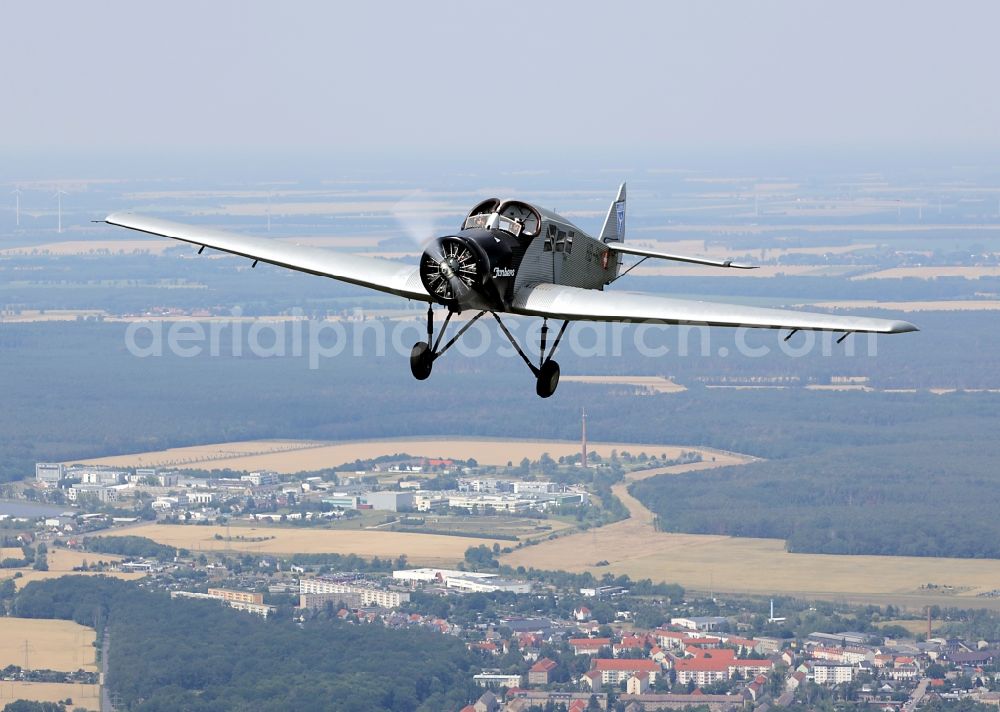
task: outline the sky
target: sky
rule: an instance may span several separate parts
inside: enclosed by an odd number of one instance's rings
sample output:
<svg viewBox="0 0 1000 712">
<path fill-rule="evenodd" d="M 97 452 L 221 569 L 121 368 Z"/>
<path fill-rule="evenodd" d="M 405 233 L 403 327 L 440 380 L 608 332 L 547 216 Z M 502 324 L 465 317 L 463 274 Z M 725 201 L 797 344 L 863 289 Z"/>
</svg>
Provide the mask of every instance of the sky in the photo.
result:
<svg viewBox="0 0 1000 712">
<path fill-rule="evenodd" d="M 309 152 L 366 155 L 569 155 L 587 150 L 608 155 L 654 152 L 743 151 L 995 150 L 1000 147 L 1000 99 L 995 72 L 1000 65 L 1000 4 L 993 2 L 856 1 L 668 2 L 342 2 L 64 2 L 15 0 L 2 7 L 0 153 L 40 156 L 65 151 L 105 153 Z"/>
</svg>

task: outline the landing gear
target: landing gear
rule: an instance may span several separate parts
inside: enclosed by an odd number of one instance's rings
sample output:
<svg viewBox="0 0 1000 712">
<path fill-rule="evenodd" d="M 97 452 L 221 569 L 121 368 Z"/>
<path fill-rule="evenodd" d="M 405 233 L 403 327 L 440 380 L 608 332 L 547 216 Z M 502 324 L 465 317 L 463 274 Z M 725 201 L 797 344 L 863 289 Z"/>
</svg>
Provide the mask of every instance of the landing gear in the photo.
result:
<svg viewBox="0 0 1000 712">
<path fill-rule="evenodd" d="M 439 350 L 440 344 L 453 313 L 449 311 L 436 341 L 433 334 L 433 307 L 429 305 L 427 315 L 427 341 L 418 342 L 411 348 L 410 363 L 411 372 L 417 380 L 426 380 L 431 374 L 434 361 L 456 342 L 485 312 L 480 312 L 468 322 Z"/>
<path fill-rule="evenodd" d="M 490 312 L 497 322 L 501 330 L 532 372 L 536 379 L 536 394 L 542 398 L 549 398 L 555 393 L 560 379 L 560 366 L 552 358 L 568 325 L 569 321 L 564 321 L 550 350 L 546 349 L 549 328 L 545 319 L 542 324 L 539 363 L 538 367 L 533 364 L 495 312 Z M 413 376 L 418 380 L 426 380 L 431 374 L 434 361 L 446 351 L 480 318 L 487 312 L 481 311 L 465 324 L 443 347 L 439 348 L 446 329 L 454 312 L 449 311 L 436 340 L 433 333 L 433 308 L 429 305 L 427 315 L 427 340 L 418 342 L 411 349 L 410 366 Z"/>
<path fill-rule="evenodd" d="M 434 356 L 430 346 L 427 342 L 418 342 L 412 347 L 410 358 L 410 366 L 413 376 L 418 380 L 425 380 L 430 376 L 433 364 Z"/>
<path fill-rule="evenodd" d="M 554 394 L 559 382 L 560 374 L 560 369 L 558 363 L 550 359 L 544 362 L 541 368 L 538 369 L 538 373 L 536 377 L 536 392 L 539 397 L 543 398 L 547 398 Z"/>
<path fill-rule="evenodd" d="M 547 319 L 542 322 L 539 365 L 535 366 L 523 351 L 498 316 L 494 313 L 493 315 L 502 331 L 529 368 L 536 377 L 536 394 L 542 398 L 547 398 L 553 395 L 559 383 L 560 367 L 552 358 L 568 325 L 569 321 L 564 321 L 550 350 L 546 352 L 548 330 Z"/>
</svg>

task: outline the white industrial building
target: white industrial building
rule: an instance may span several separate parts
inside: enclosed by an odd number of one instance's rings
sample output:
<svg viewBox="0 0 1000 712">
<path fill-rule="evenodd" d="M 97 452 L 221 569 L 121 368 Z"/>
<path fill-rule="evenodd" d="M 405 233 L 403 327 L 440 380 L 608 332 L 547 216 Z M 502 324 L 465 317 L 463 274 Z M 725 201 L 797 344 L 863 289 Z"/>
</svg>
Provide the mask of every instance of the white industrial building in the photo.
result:
<svg viewBox="0 0 1000 712">
<path fill-rule="evenodd" d="M 280 474 L 268 471 L 252 472 L 246 475 L 241 475 L 240 480 L 245 482 L 249 482 L 255 486 L 264 486 L 278 484 L 280 481 Z"/>
<path fill-rule="evenodd" d="M 417 568 L 393 571 L 393 579 L 410 583 L 445 583 L 450 577 L 459 577 L 474 578 L 482 580 L 497 578 L 496 574 L 432 568 Z"/>
<path fill-rule="evenodd" d="M 64 479 L 64 466 L 60 463 L 36 463 L 35 478 L 36 482 L 44 486 L 56 486 L 60 480 Z"/>
<path fill-rule="evenodd" d="M 466 576 L 450 576 L 446 582 L 446 587 L 468 592 L 479 592 L 490 593 L 499 591 L 520 594 L 532 593 L 532 584 L 528 582 L 496 578 L 483 579 Z"/>
<path fill-rule="evenodd" d="M 366 493 L 363 498 L 367 504 L 371 505 L 373 510 L 394 511 L 392 512 L 406 511 L 410 511 L 414 509 L 414 493 L 410 491 L 405 492 L 399 491 L 381 491 Z"/>
</svg>

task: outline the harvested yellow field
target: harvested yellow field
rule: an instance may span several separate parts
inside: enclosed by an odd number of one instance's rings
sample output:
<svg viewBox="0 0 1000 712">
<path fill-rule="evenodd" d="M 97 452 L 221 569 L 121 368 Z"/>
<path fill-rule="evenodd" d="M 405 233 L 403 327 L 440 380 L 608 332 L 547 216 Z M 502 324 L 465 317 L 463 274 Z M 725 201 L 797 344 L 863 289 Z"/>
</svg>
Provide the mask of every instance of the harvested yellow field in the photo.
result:
<svg viewBox="0 0 1000 712">
<path fill-rule="evenodd" d="M 982 277 L 993 277 L 1000 276 L 1000 266 L 923 266 L 919 267 L 898 267 L 874 272 L 854 277 L 852 279 L 890 279 L 913 278 L 929 280 L 940 277 L 961 277 L 967 279 L 978 279 Z"/>
<path fill-rule="evenodd" d="M 295 451 L 319 447 L 324 444 L 311 441 L 260 440 L 234 442 L 177 448 L 131 455 L 115 456 L 85 460 L 89 464 L 103 464 L 117 466 L 172 466 L 196 464 L 202 466 L 216 461 L 275 453 Z M 228 464 L 221 464 L 216 467 L 228 467 Z M 65 464 L 73 464 L 73 460 Z"/>
<path fill-rule="evenodd" d="M 22 559 L 24 554 L 22 549 L 18 547 L 0 547 L 0 561 L 7 559 Z"/>
<path fill-rule="evenodd" d="M 17 313 L 0 312 L 0 322 L 9 323 L 44 322 L 57 321 L 75 321 L 80 318 L 104 317 L 107 313 L 102 310 L 23 310 Z"/>
<path fill-rule="evenodd" d="M 674 393 L 686 391 L 685 387 L 674 382 L 668 378 L 656 376 L 603 376 L 569 375 L 561 377 L 562 382 L 574 382 L 592 384 L 625 386 L 632 387 L 645 391 L 656 393 Z"/>
<path fill-rule="evenodd" d="M 1000 561 L 990 560 L 876 556 L 848 556 L 787 553 L 781 540 L 656 532 L 653 526 L 653 514 L 627 492 L 625 482 L 612 488 L 633 514 L 628 520 L 519 549 L 502 557 L 503 564 L 578 572 L 626 574 L 635 579 L 674 582 L 695 590 L 771 595 L 778 594 L 815 598 L 923 605 L 929 601 L 947 605 L 1000 608 L 998 600 L 975 595 L 1000 587 Z M 920 588 L 926 583 L 952 586 L 959 594 L 950 596 L 930 594 Z M 696 465 L 648 471 L 640 476 L 686 472 Z M 698 463 L 701 468 L 733 463 L 718 459 L 716 463 Z M 608 561 L 608 566 L 594 566 L 599 561 Z"/>
<path fill-rule="evenodd" d="M 103 572 L 78 572 L 56 571 L 40 571 L 23 569 L 0 569 L 0 580 L 13 578 L 17 572 L 22 575 L 15 579 L 16 590 L 20 590 L 29 583 L 63 577 L 67 575 L 82 575 L 87 576 L 102 575 L 129 581 L 141 579 L 145 574 L 137 573 L 109 571 Z"/>
<path fill-rule="evenodd" d="M 882 302 L 867 300 L 846 300 L 846 301 L 811 303 L 802 307 L 818 307 L 832 309 L 884 309 L 905 312 L 940 311 L 987 311 L 1000 310 L 1000 300 L 955 300 Z"/>
<path fill-rule="evenodd" d="M 580 453 L 580 444 L 576 441 L 476 439 L 414 439 L 356 441 L 333 444 L 308 441 L 256 441 L 199 446 L 87 460 L 86 463 L 122 466 L 184 465 L 194 467 L 251 470 L 267 469 L 282 473 L 318 470 L 379 456 L 405 453 L 417 457 L 468 459 L 473 458 L 483 464 L 504 465 L 508 462 L 518 462 L 525 457 L 536 461 L 544 452 L 555 458 Z M 591 451 L 606 456 L 613 450 L 677 457 L 682 451 L 698 450 L 708 454 L 712 451 L 701 448 L 685 448 L 669 445 L 597 442 L 589 445 Z"/>
<path fill-rule="evenodd" d="M 96 712 L 100 709 L 100 685 L 91 685 L 71 683 L 10 682 L 6 681 L 0 681 L 0 708 L 16 700 L 21 699 L 42 702 L 57 702 L 68 699 L 72 700 L 73 704 L 66 709 L 73 709 L 80 708 Z"/>
<path fill-rule="evenodd" d="M 85 552 L 50 548 L 47 554 L 47 562 L 50 572 L 73 572 L 74 568 L 86 565 L 92 565 L 102 562 L 108 564 L 120 561 L 125 557 L 117 555 L 92 552 Z"/>
<path fill-rule="evenodd" d="M 12 664 L 32 669 L 48 669 L 66 672 L 78 670 L 97 671 L 94 643 L 96 635 L 94 630 L 71 621 L 0 617 L 0 669 Z M 28 664 L 25 666 L 25 642 L 28 643 Z"/>
<path fill-rule="evenodd" d="M 213 526 L 159 525 L 152 524 L 123 530 L 119 535 L 143 536 L 163 544 L 196 551 L 239 551 L 261 554 L 324 553 L 354 554 L 368 558 L 394 558 L 405 553 L 410 563 L 452 565 L 463 559 L 466 548 L 480 544 L 510 546 L 512 542 L 481 538 L 368 530 L 271 528 L 267 527 L 231 527 L 227 533 L 232 537 L 231 541 L 215 539 L 216 535 L 226 538 L 227 527 Z M 106 536 L 115 536 L 115 532 L 108 532 Z"/>
</svg>

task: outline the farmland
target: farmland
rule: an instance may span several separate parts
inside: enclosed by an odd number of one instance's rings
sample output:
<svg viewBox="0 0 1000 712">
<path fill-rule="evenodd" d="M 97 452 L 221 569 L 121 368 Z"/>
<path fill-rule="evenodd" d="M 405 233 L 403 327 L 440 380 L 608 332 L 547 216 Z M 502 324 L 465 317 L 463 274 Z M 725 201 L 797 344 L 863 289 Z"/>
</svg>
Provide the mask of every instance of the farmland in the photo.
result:
<svg viewBox="0 0 1000 712">
<path fill-rule="evenodd" d="M 413 438 L 339 443 L 322 443 L 310 441 L 252 441 L 199 446 L 92 459 L 87 463 L 120 466 L 179 466 L 241 470 L 266 469 L 281 473 L 291 473 L 329 468 L 351 462 L 400 453 L 421 457 L 467 459 L 474 458 L 481 464 L 504 465 L 510 462 L 517 463 L 522 459 L 537 460 L 544 452 L 555 458 L 578 454 L 580 446 L 576 441 L 443 438 Z M 684 448 L 662 445 L 597 442 L 590 445 L 591 451 L 607 456 L 611 450 L 654 453 L 676 458 Z"/>
<path fill-rule="evenodd" d="M 72 672 L 81 669 L 88 671 L 97 671 L 94 646 L 95 636 L 94 630 L 71 621 L 0 617 L 0 668 L 15 664 L 30 669 L 46 669 L 67 672 Z M 25 646 L 27 640 L 27 665 Z"/>
<path fill-rule="evenodd" d="M 73 703 L 68 709 L 82 708 L 88 710 L 96 711 L 100 710 L 100 702 L 99 685 L 93 685 L 74 683 L 18 682 L 8 681 L 0 681 L 0 706 L 4 706 L 15 700 L 21 699 L 42 702 L 56 702 L 71 699 Z"/>
<path fill-rule="evenodd" d="M 302 529 L 259 527 L 231 527 L 227 533 L 226 527 L 212 526 L 151 525 L 122 530 L 121 535 L 142 536 L 164 544 L 196 551 L 242 551 L 257 554 L 332 553 L 361 555 L 367 557 L 393 558 L 405 554 L 410 562 L 434 565 L 452 565 L 461 560 L 467 547 L 482 544 L 508 546 L 510 542 L 468 537 L 366 530 Z"/>
<path fill-rule="evenodd" d="M 15 582 L 18 591 L 30 582 L 52 579 L 71 573 L 86 575 L 98 575 L 93 572 L 74 572 L 73 569 L 86 563 L 93 564 L 100 562 L 110 563 L 121 560 L 120 556 L 87 552 L 70 551 L 65 549 L 51 548 L 46 556 L 49 571 L 38 571 L 30 567 L 22 568 L 0 569 L 0 580 L 11 578 L 20 573 Z M 129 573 L 113 571 L 107 571 L 102 574 L 125 580 L 135 580 L 143 577 L 142 573 Z M 16 558 L 21 558 L 22 553 L 20 549 L 13 549 L 16 553 Z"/>
<path fill-rule="evenodd" d="M 915 606 L 933 604 L 1000 609 L 1000 600 L 976 595 L 994 589 L 1000 578 L 1000 561 L 925 557 L 853 556 L 787 553 L 783 540 L 658 532 L 653 528 L 653 514 L 627 492 L 626 482 L 612 488 L 630 510 L 631 518 L 588 532 L 566 536 L 516 550 L 501 559 L 507 565 L 580 572 L 626 574 L 635 579 L 674 582 L 695 590 L 763 595 L 793 595 L 798 597 Z M 629 481 L 661 474 L 678 474 L 692 470 L 694 465 L 643 471 Z M 696 464 L 702 469 L 725 464 L 721 462 Z M 931 583 L 939 586 L 933 594 L 921 587 Z"/>
</svg>

